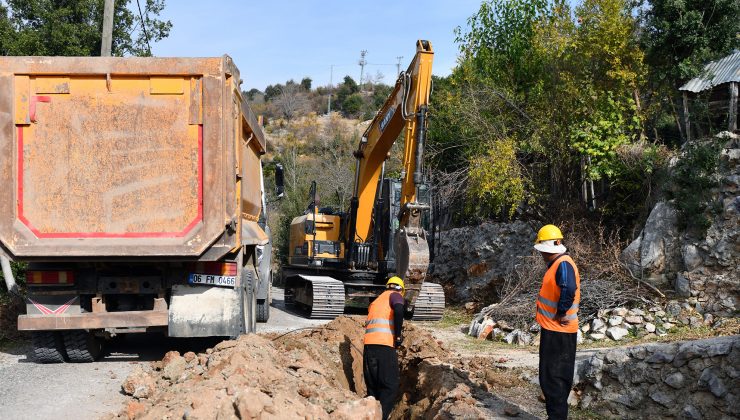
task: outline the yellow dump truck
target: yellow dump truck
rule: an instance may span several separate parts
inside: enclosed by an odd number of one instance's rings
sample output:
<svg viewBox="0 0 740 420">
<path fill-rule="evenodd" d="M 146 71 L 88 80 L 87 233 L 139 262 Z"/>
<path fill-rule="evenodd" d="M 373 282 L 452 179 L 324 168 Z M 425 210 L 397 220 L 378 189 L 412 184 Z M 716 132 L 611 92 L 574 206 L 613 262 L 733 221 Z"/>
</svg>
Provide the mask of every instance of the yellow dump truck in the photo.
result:
<svg viewBox="0 0 740 420">
<path fill-rule="evenodd" d="M 115 334 L 160 331 L 174 337 L 233 336 L 254 331 L 258 313 L 265 315 L 269 302 L 269 256 L 262 255 L 262 268 L 257 253 L 270 243 L 265 231 L 261 156 L 265 151 L 265 137 L 241 92 L 239 71 L 229 56 L 206 58 L 0 57 L 0 256 L 6 269 L 10 260 L 27 261 L 27 314 L 19 316 L 18 329 L 32 332 L 34 357 L 41 362 L 92 362 L 101 352 L 103 339 Z"/>
</svg>

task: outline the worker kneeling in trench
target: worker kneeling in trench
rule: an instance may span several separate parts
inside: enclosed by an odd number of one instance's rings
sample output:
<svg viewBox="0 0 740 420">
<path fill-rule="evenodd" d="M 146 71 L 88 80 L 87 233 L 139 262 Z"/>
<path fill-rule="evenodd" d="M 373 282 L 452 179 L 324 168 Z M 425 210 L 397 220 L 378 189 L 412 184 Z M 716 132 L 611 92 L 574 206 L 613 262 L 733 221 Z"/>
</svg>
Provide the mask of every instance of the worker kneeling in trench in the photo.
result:
<svg viewBox="0 0 740 420">
<path fill-rule="evenodd" d="M 365 325 L 363 361 L 363 372 L 368 395 L 374 397 L 381 403 L 383 420 L 387 419 L 393 408 L 400 387 L 400 377 L 398 359 L 396 351 L 403 341 L 402 330 L 405 300 L 403 296 L 405 289 L 404 284 L 401 278 L 394 276 L 387 281 L 386 290 L 371 303 Z"/>
</svg>

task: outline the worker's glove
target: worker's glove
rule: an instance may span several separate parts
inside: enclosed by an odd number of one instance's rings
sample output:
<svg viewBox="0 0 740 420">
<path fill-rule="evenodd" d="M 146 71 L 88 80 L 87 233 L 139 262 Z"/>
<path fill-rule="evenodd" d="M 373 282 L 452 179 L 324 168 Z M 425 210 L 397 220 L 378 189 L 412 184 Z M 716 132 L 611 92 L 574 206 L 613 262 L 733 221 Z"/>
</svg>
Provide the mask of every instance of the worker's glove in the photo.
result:
<svg viewBox="0 0 740 420">
<path fill-rule="evenodd" d="M 395 346 L 396 348 L 400 348 L 400 345 L 401 347 L 403 341 L 403 337 L 400 335 L 395 337 Z"/>
</svg>

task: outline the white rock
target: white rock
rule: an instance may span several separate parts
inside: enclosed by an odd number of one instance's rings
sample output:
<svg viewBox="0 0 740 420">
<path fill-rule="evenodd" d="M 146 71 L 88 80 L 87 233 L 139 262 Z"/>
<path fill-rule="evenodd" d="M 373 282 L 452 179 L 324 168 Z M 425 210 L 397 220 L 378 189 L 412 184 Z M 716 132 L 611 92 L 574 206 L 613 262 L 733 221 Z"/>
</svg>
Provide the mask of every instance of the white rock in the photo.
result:
<svg viewBox="0 0 740 420">
<path fill-rule="evenodd" d="M 650 323 L 646 323 L 645 325 L 645 329 L 648 333 L 652 333 L 655 332 L 656 328 L 656 327 L 654 324 Z"/>
<path fill-rule="evenodd" d="M 584 340 L 583 335 L 583 334 L 580 329 L 578 330 L 577 331 L 577 344 L 582 344 Z"/>
<path fill-rule="evenodd" d="M 639 324 L 643 323 L 643 318 L 640 316 L 627 316 L 624 321 L 630 324 Z"/>
<path fill-rule="evenodd" d="M 606 326 L 604 322 L 600 319 L 596 318 L 592 321 L 591 326 L 591 330 L 598 333 L 603 333 L 605 330 Z"/>
<path fill-rule="evenodd" d="M 624 328 L 616 326 L 614 326 L 607 329 L 606 334 L 608 337 L 616 341 L 620 340 L 629 334 L 628 330 Z"/>
<path fill-rule="evenodd" d="M 609 326 L 617 326 L 623 323 L 623 317 L 621 316 L 613 316 L 609 318 L 608 322 Z"/>
<path fill-rule="evenodd" d="M 588 336 L 593 340 L 602 340 L 607 337 L 606 336 L 604 333 L 592 333 Z"/>
<path fill-rule="evenodd" d="M 589 323 L 585 323 L 580 327 L 580 331 L 584 333 L 586 333 L 590 331 L 591 327 Z"/>
<path fill-rule="evenodd" d="M 622 307 L 617 307 L 619 308 L 615 308 L 611 311 L 612 315 L 614 315 L 619 317 L 623 317 L 627 314 L 628 310 L 627 309 Z"/>
</svg>

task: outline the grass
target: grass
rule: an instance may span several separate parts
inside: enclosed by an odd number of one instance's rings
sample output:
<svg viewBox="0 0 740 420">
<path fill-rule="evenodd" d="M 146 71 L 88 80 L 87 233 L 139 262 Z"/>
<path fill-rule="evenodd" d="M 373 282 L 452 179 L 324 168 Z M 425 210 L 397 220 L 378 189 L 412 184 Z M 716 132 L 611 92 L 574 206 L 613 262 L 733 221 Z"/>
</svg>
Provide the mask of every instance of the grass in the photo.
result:
<svg viewBox="0 0 740 420">
<path fill-rule="evenodd" d="M 662 343 L 704 339 L 719 336 L 740 334 L 740 319 L 736 318 L 727 318 L 724 324 L 720 328 L 715 328 L 704 326 L 693 328 L 682 325 L 671 328 L 666 336 L 659 336 L 649 337 L 645 336 L 637 338 L 632 334 L 628 335 L 629 339 L 624 339 L 617 341 L 606 339 L 578 345 L 578 348 L 600 348 L 619 347 L 636 345 L 646 343 Z"/>
<path fill-rule="evenodd" d="M 442 319 L 438 322 L 437 326 L 444 328 L 456 327 L 462 324 L 470 324 L 473 318 L 473 315 L 467 312 L 464 308 L 460 307 L 455 307 L 451 306 L 446 308 Z"/>
</svg>

